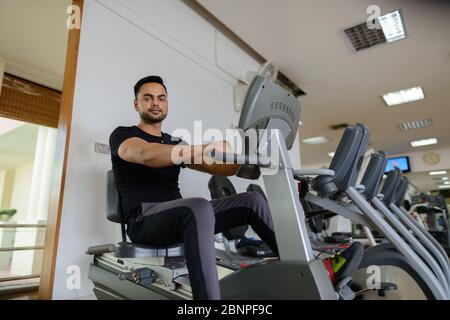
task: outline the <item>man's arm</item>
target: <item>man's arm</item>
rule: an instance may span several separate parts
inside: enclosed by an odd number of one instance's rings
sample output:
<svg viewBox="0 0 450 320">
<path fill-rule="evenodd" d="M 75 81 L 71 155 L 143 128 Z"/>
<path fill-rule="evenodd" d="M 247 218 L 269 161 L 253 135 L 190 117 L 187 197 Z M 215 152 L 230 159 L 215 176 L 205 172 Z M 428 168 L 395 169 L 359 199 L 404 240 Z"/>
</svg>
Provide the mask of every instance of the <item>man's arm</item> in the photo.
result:
<svg viewBox="0 0 450 320">
<path fill-rule="evenodd" d="M 208 159 L 208 163 L 204 161 L 198 162 L 200 163 L 195 163 L 196 158 L 193 158 L 192 164 L 185 164 L 188 168 L 213 175 L 224 176 L 231 176 L 235 175 L 240 165 L 234 164 L 227 164 L 221 163 L 217 161 L 212 161 L 212 159 Z M 202 155 L 208 155 L 211 150 L 214 149 L 217 151 L 225 153 L 232 153 L 233 151 L 230 144 L 225 141 L 219 141 L 206 145 L 202 145 Z"/>
<path fill-rule="evenodd" d="M 186 163 L 187 167 L 195 170 L 215 175 L 230 176 L 235 174 L 239 165 L 231 164 L 226 164 L 216 163 L 208 164 L 205 160 L 205 156 L 208 151 L 212 149 L 223 152 L 230 148 L 228 143 L 224 142 L 215 142 L 208 145 L 188 146 L 190 145 L 168 145 L 156 143 L 150 143 L 140 138 L 134 137 L 126 140 L 121 144 L 118 150 L 119 157 L 128 162 L 140 164 L 150 167 L 167 167 L 175 164 Z"/>
<path fill-rule="evenodd" d="M 239 165 L 235 164 L 224 164 L 217 163 L 213 164 L 200 164 L 186 165 L 188 168 L 213 175 L 222 176 L 231 176 L 235 175 L 239 167 Z"/>
</svg>

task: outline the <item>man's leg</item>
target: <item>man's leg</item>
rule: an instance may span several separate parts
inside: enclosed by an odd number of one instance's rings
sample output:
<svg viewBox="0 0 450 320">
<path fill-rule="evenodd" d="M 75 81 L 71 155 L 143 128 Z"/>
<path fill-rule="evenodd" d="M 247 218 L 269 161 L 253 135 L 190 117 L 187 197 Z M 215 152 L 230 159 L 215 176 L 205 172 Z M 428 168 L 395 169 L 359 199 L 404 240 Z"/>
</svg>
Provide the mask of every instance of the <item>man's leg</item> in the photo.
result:
<svg viewBox="0 0 450 320">
<path fill-rule="evenodd" d="M 258 235 L 270 248 L 278 256 L 278 252 L 270 210 L 267 202 L 258 192 L 246 192 L 220 199 L 211 201 L 216 219 L 215 234 L 231 228 L 247 224 L 251 226 Z"/>
<path fill-rule="evenodd" d="M 185 246 L 185 256 L 189 273 L 194 299 L 220 299 L 220 291 L 215 260 L 214 235 L 215 218 L 211 204 L 204 198 L 188 198 L 159 203 L 142 203 L 142 213 L 136 220 L 130 224 L 129 237 L 134 242 L 158 246 L 166 246 L 183 241 Z"/>
<path fill-rule="evenodd" d="M 259 193 L 253 192 L 246 192 L 220 199 L 211 201 L 213 206 L 216 218 L 216 227 L 215 232 L 218 233 L 231 228 L 247 224 L 249 224 L 261 238 L 272 250 L 277 256 L 278 253 L 271 215 L 267 202 Z M 353 273 L 359 265 L 362 259 L 364 249 L 360 243 L 353 243 L 351 247 L 343 251 L 341 254 L 325 259 L 327 269 L 329 273 L 331 280 L 340 279 Z M 327 265 L 333 266 L 331 274 Z M 336 270 L 336 277 L 334 277 L 334 270 Z M 340 261 L 338 266 L 336 261 Z"/>
</svg>

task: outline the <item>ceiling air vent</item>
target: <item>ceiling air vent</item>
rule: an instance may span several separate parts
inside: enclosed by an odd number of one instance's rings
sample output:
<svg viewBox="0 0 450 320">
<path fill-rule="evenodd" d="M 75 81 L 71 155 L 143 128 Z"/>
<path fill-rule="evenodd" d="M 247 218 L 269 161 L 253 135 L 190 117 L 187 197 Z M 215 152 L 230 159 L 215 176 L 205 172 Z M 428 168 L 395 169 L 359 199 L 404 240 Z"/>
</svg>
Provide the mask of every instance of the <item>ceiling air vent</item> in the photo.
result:
<svg viewBox="0 0 450 320">
<path fill-rule="evenodd" d="M 356 52 L 357 51 L 371 47 L 381 43 L 389 43 L 403 39 L 406 37 L 403 18 L 400 10 L 396 10 L 380 16 L 371 22 L 376 22 L 373 27 L 369 28 L 367 22 L 356 25 L 345 30 L 346 35 Z"/>
<path fill-rule="evenodd" d="M 403 131 L 407 131 L 411 130 L 418 129 L 426 128 L 432 126 L 432 119 L 428 119 L 424 120 L 421 120 L 404 122 L 399 124 L 400 130 Z"/>
<path fill-rule="evenodd" d="M 369 48 L 378 44 L 387 42 L 384 33 L 382 29 L 376 29 L 378 28 L 370 29 L 367 26 L 367 22 L 345 29 L 345 34 L 355 50 L 358 51 L 364 49 Z"/>
</svg>

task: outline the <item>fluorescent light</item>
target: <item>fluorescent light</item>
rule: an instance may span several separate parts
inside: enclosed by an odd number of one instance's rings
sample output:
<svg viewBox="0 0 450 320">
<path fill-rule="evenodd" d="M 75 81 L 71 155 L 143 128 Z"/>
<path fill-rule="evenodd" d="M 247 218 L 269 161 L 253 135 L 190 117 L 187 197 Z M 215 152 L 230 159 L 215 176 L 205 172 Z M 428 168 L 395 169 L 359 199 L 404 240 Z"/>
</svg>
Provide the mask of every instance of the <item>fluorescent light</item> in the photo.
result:
<svg viewBox="0 0 450 320">
<path fill-rule="evenodd" d="M 336 152 L 331 152 L 327 154 L 329 155 L 328 156 L 332 158 L 334 157 L 335 153 Z"/>
<path fill-rule="evenodd" d="M 330 141 L 329 139 L 323 136 L 319 136 L 321 137 L 314 137 L 301 140 L 306 144 L 321 144 L 326 143 Z"/>
<path fill-rule="evenodd" d="M 450 189 L 450 185 L 441 185 L 437 187 L 439 188 L 437 189 Z"/>
<path fill-rule="evenodd" d="M 384 15 L 379 17 L 378 20 L 380 24 L 386 39 L 388 43 L 403 39 L 405 38 L 405 31 L 403 25 L 401 16 L 399 11 L 397 10 Z"/>
<path fill-rule="evenodd" d="M 447 177 L 442 177 L 442 180 L 449 180 L 449 178 Z"/>
<path fill-rule="evenodd" d="M 437 139 L 435 138 L 428 138 L 430 139 L 426 139 L 413 141 L 410 143 L 412 147 L 418 147 L 430 145 L 437 144 Z"/>
<path fill-rule="evenodd" d="M 421 100 L 425 98 L 424 96 L 423 89 L 420 87 L 413 87 L 415 88 L 406 89 L 395 92 L 388 93 L 383 95 L 383 97 L 385 101 L 388 106 L 393 106 L 410 102 Z"/>
<path fill-rule="evenodd" d="M 450 182 L 449 181 L 447 181 L 443 183 L 445 184 L 443 185 L 450 185 Z"/>
<path fill-rule="evenodd" d="M 429 172 L 429 175 L 446 175 L 447 173 L 447 171 L 433 171 Z"/>
</svg>

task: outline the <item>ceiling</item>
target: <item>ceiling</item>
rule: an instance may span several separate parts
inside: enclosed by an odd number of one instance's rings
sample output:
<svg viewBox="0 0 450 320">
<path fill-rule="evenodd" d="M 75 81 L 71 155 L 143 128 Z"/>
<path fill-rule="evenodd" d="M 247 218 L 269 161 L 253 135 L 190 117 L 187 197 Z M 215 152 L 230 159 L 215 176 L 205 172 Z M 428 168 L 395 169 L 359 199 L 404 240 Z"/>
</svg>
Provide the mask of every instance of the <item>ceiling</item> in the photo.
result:
<svg viewBox="0 0 450 320">
<path fill-rule="evenodd" d="M 0 56 L 6 59 L 6 72 L 49 87 L 58 90 L 62 89 L 68 33 L 66 26 L 66 20 L 68 16 L 66 9 L 73 2 L 69 0 L 41 0 L 37 1 L 23 0 L 0 0 Z"/>
<path fill-rule="evenodd" d="M 301 139 L 324 135 L 332 141 L 321 145 L 307 145 L 301 143 L 301 157 L 303 166 L 308 166 L 329 163 L 328 153 L 336 149 L 342 130 L 332 131 L 329 126 L 343 123 L 354 124 L 358 122 L 366 124 L 371 132 L 371 148 L 383 150 L 389 154 L 405 153 L 418 150 L 409 146 L 410 141 L 434 137 L 438 139 L 438 145 L 420 148 L 420 151 L 450 147 L 450 1 L 391 0 L 387 1 L 349 0 L 344 1 L 326 0 L 319 1 L 287 0 L 227 0 L 197 0 L 202 5 L 266 59 L 278 63 L 280 70 L 308 94 L 300 98 L 302 108 L 300 134 Z M 367 7 L 374 4 L 380 6 L 382 14 L 398 9 L 402 9 L 407 35 L 406 39 L 388 44 L 384 44 L 357 52 L 353 51 L 346 39 L 343 30 L 354 25 L 365 22 L 369 16 L 366 12 Z M 394 107 L 387 107 L 381 97 L 382 94 L 417 86 L 423 87 L 427 99 Z M 397 125 L 401 122 L 425 119 L 433 119 L 433 127 L 402 133 Z"/>
</svg>

